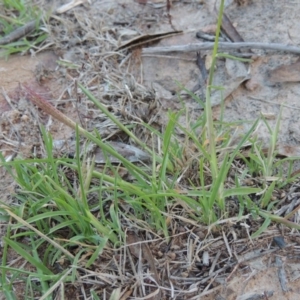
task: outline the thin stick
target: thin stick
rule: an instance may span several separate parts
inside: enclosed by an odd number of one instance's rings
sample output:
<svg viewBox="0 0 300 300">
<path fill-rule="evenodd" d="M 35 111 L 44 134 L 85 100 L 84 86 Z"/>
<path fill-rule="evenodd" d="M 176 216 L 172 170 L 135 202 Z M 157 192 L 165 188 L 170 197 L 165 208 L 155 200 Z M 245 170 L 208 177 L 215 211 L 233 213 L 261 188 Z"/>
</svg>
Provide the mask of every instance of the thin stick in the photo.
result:
<svg viewBox="0 0 300 300">
<path fill-rule="evenodd" d="M 29 33 L 33 31 L 37 26 L 37 21 L 35 20 L 27 23 L 23 26 L 18 28 L 7 35 L 0 39 L 0 45 L 5 45 L 13 42 L 25 36 Z"/>
<path fill-rule="evenodd" d="M 283 104 L 279 103 L 274 103 L 274 101 L 270 101 L 263 99 L 253 97 L 249 97 L 252 99 L 258 101 L 260 101 L 272 104 L 273 105 L 282 105 L 284 107 L 292 109 L 300 110 L 300 107 L 296 106 L 288 105 L 284 103 Z"/>
<path fill-rule="evenodd" d="M 25 226 L 33 231 L 39 236 L 43 238 L 56 248 L 63 252 L 64 254 L 73 259 L 75 258 L 73 255 L 59 244 L 54 241 L 47 236 L 45 235 L 30 224 L 12 212 L 9 207 L 5 206 L 6 205 L 1 205 L 0 208 L 5 210 L 11 217 L 15 219 L 19 222 L 24 226 Z"/>
<path fill-rule="evenodd" d="M 288 52 L 296 54 L 300 54 L 300 48 L 298 47 L 287 45 L 276 43 L 269 43 L 247 42 L 240 42 L 236 43 L 226 42 L 219 42 L 218 49 L 222 50 L 239 49 L 256 49 L 271 50 Z M 203 43 L 193 43 L 185 45 L 180 45 L 161 47 L 152 47 L 143 49 L 142 54 L 154 54 L 158 53 L 181 52 L 192 52 L 202 50 L 210 50 L 214 48 L 214 43 L 210 42 L 205 42 Z"/>
</svg>

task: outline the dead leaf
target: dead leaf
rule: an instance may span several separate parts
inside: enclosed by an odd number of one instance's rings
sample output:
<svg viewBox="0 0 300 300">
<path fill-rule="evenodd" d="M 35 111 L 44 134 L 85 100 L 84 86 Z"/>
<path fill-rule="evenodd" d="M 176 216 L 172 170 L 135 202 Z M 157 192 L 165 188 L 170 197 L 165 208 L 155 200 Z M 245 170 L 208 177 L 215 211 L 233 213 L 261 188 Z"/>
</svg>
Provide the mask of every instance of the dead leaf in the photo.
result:
<svg viewBox="0 0 300 300">
<path fill-rule="evenodd" d="M 276 149 L 279 156 L 289 157 L 293 157 L 300 156 L 300 147 L 294 146 L 284 144 L 281 144 L 277 145 Z"/>
<path fill-rule="evenodd" d="M 231 40 L 231 41 L 236 42 L 244 42 L 243 38 L 241 36 L 233 25 L 232 23 L 225 13 L 223 13 L 223 15 L 221 27 L 222 29 Z M 217 16 L 218 14 L 218 12 L 215 5 L 214 11 L 216 14 Z"/>
<path fill-rule="evenodd" d="M 129 232 L 127 233 L 126 244 L 128 245 L 130 253 L 135 257 L 138 258 L 140 257 L 140 253 L 142 245 L 142 244 L 139 239 L 134 232 Z"/>
<path fill-rule="evenodd" d="M 225 100 L 228 97 L 244 82 L 250 78 L 246 76 L 242 76 L 232 79 L 231 79 L 223 83 L 224 89 L 223 91 L 222 89 L 222 93 L 218 90 L 212 93 L 211 98 L 211 106 L 214 107 L 220 105 L 224 99 Z M 220 96 L 223 95 L 223 97 Z"/>
<path fill-rule="evenodd" d="M 237 4 L 237 5 L 242 6 L 246 6 L 250 4 L 251 4 L 252 1 L 250 0 L 235 0 L 234 2 L 238 3 Z"/>
<path fill-rule="evenodd" d="M 172 31 L 170 32 L 166 32 L 151 34 L 147 34 L 141 35 L 130 40 L 126 42 L 116 49 L 118 52 L 118 50 L 129 49 L 135 47 L 136 47 L 147 44 L 148 43 L 160 40 L 166 38 L 183 33 L 183 31 Z"/>
<path fill-rule="evenodd" d="M 300 81 L 300 61 L 299 58 L 296 62 L 289 65 L 283 65 L 271 71 L 270 72 L 269 78 L 270 82 L 276 83 L 289 82 L 296 82 Z"/>
<path fill-rule="evenodd" d="M 221 85 L 225 88 L 222 91 L 222 93 L 218 90 L 213 92 L 211 96 L 211 106 L 213 107 L 218 105 L 224 100 L 232 94 L 241 84 L 250 79 L 250 75 L 248 74 L 247 69 L 244 63 L 239 61 L 230 59 L 226 59 L 226 69 L 227 73 L 232 77 Z M 222 99 L 221 94 L 223 97 Z"/>
<path fill-rule="evenodd" d="M 209 25 L 206 26 L 201 28 L 201 31 L 205 33 L 215 34 L 217 30 L 217 25 L 213 24 Z"/>
<path fill-rule="evenodd" d="M 133 291 L 132 287 L 131 289 L 130 289 L 126 291 L 126 289 L 124 293 L 123 291 L 123 294 L 119 300 L 127 300 L 131 295 Z"/>
<path fill-rule="evenodd" d="M 252 78 L 248 80 L 245 84 L 245 88 L 250 91 L 252 92 L 256 90 L 261 86 L 257 79 L 257 78 L 252 77 Z"/>
<path fill-rule="evenodd" d="M 109 145 L 117 152 L 129 161 L 131 162 L 148 161 L 150 158 L 149 154 L 145 152 L 134 146 L 119 142 L 109 142 Z M 98 147 L 97 147 L 93 150 L 93 154 L 95 155 L 95 162 L 99 164 L 102 164 L 106 162 L 106 157 L 107 159 L 108 158 L 111 163 L 119 163 L 120 161 L 111 155 L 107 155 L 107 157 L 105 156 L 102 150 Z"/>
<path fill-rule="evenodd" d="M 239 42 L 244 42 L 244 40 L 235 27 L 232 23 L 228 16 L 224 13 L 223 14 L 221 28 L 230 39 L 231 41 L 236 43 Z M 214 10 L 215 14 L 219 15 L 215 5 Z M 245 51 L 249 52 L 247 53 L 252 53 L 251 49 Z M 243 52 L 242 50 L 241 52 Z"/>
<path fill-rule="evenodd" d="M 231 78 L 241 77 L 245 77 L 249 74 L 248 73 L 247 69 L 244 63 L 240 61 L 231 59 L 226 59 L 225 66 L 226 66 L 226 70 L 228 74 Z"/>
<path fill-rule="evenodd" d="M 300 157 L 300 147 L 292 146 L 284 144 L 279 144 L 276 146 L 277 156 L 286 157 Z M 251 154 L 251 149 L 247 149 L 241 152 L 244 157 L 249 157 L 250 152 Z M 267 147 L 262 149 L 262 153 L 266 155 L 267 155 L 269 150 Z"/>
</svg>

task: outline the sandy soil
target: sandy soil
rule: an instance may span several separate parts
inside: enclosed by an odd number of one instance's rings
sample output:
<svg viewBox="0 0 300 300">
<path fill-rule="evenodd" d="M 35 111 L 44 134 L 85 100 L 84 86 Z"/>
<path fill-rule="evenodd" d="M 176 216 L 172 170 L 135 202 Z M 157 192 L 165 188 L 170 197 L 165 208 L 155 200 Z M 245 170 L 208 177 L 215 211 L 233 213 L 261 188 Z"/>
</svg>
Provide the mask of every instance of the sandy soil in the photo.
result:
<svg viewBox="0 0 300 300">
<path fill-rule="evenodd" d="M 52 27 L 51 38 L 59 40 L 56 48 L 33 56 L 11 56 L 8 61 L 0 60 L 0 84 L 3 93 L 0 97 L 0 149 L 5 157 L 18 153 L 23 157 L 32 157 L 34 153 L 42 153 L 41 138 L 37 125 L 42 122 L 53 135 L 55 140 L 67 139 L 75 135 L 72 131 L 40 111 L 37 118 L 37 110 L 22 95 L 19 84 L 28 83 L 61 110 L 77 122 L 79 118 L 75 104 L 74 83 L 75 78 L 84 82 L 108 103 L 119 96 L 107 93 L 107 83 L 123 86 L 133 75 L 136 86 L 141 86 L 144 91 L 154 91 L 157 95 L 160 114 L 155 121 L 165 125 L 167 111 L 181 109 L 181 104 L 175 94 L 181 90 L 176 81 L 195 92 L 201 92 L 201 75 L 196 63 L 196 53 L 175 53 L 151 55 L 142 55 L 142 48 L 147 45 L 128 51 L 120 51 L 119 58 L 113 58 L 109 52 L 126 43 L 132 38 L 142 34 L 150 34 L 180 30 L 184 33 L 150 44 L 151 47 L 181 45 L 200 41 L 195 37 L 197 30 L 206 30 L 216 23 L 213 11 L 214 1 L 173 1 L 170 11 L 170 19 L 164 1 L 115 1 L 97 1 L 75 8 L 63 15 L 62 28 L 58 33 Z M 252 243 L 245 241 L 245 246 L 252 258 L 238 257 L 239 264 L 227 278 L 211 278 L 212 285 L 205 291 L 201 291 L 201 299 L 299 299 L 300 295 L 299 235 L 296 231 L 286 237 L 286 248 L 280 249 L 272 243 L 272 237 L 282 233 L 275 227 L 264 236 Z M 281 78 L 272 79 L 273 70 L 283 65 L 296 65 L 294 72 L 299 72 L 296 56 L 285 53 L 252 49 L 257 55 L 252 64 L 244 64 L 246 72 L 251 78 L 249 83 L 240 85 L 232 90 L 225 103 L 225 121 L 254 120 L 262 114 L 266 115 L 271 128 L 274 128 L 280 105 L 284 104 L 281 121 L 278 144 L 292 146 L 292 155 L 299 155 L 300 128 L 299 111 L 300 85 L 296 82 L 285 82 Z M 229 1 L 225 12 L 245 41 L 300 45 L 300 25 L 297 21 L 300 14 L 300 3 L 294 1 L 254 0 L 252 1 Z M 217 63 L 215 83 L 226 86 L 235 81 L 238 75 L 233 69 L 237 67 L 224 59 Z M 15 187 L 2 169 L 0 191 L 3 201 L 9 202 Z M 56 63 L 60 59 L 64 59 L 76 64 L 81 65 L 89 71 L 89 77 L 83 77 L 78 70 L 65 69 Z M 186 105 L 196 118 L 202 112 L 199 105 L 190 96 L 183 96 Z M 269 133 L 266 126 L 262 123 L 257 136 L 268 146 L 269 140 Z M 78 22 L 75 32 L 81 30 L 80 35 L 82 42 L 76 41 L 77 35 L 72 34 L 74 15 Z M 59 34 L 64 30 L 70 35 L 68 41 L 63 40 Z M 219 106 L 214 106 L 215 119 L 219 117 Z M 239 133 L 243 133 L 250 125 L 245 124 Z M 209 55 L 210 51 L 203 51 L 202 55 Z M 195 293 L 191 299 L 200 299 Z M 284 78 L 288 78 L 290 71 L 286 72 Z M 175 299 L 186 299 L 178 295 Z M 99 28 L 99 37 L 95 28 Z M 116 65 L 119 65 L 116 77 Z M 84 104 L 81 113 L 85 113 Z M 287 154 L 287 150 L 282 150 L 283 154 Z"/>
</svg>

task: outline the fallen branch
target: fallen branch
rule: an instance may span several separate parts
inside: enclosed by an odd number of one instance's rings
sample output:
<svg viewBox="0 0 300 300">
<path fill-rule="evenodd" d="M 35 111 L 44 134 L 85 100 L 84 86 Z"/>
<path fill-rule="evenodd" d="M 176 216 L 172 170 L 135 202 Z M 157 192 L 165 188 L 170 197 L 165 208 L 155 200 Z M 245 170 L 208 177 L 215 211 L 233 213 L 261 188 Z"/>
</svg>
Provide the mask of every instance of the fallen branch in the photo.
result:
<svg viewBox="0 0 300 300">
<path fill-rule="evenodd" d="M 269 43 L 247 42 L 240 42 L 236 43 L 226 42 L 219 42 L 218 47 L 219 50 L 246 49 L 256 49 L 269 50 L 282 51 L 296 54 L 300 54 L 300 48 L 298 47 L 287 45 L 275 43 Z M 152 47 L 143 49 L 142 54 L 154 54 L 158 53 L 181 52 L 192 52 L 202 50 L 208 50 L 213 49 L 215 43 L 211 42 L 205 42 L 203 43 L 193 43 L 185 45 L 180 45 L 160 47 Z"/>
</svg>

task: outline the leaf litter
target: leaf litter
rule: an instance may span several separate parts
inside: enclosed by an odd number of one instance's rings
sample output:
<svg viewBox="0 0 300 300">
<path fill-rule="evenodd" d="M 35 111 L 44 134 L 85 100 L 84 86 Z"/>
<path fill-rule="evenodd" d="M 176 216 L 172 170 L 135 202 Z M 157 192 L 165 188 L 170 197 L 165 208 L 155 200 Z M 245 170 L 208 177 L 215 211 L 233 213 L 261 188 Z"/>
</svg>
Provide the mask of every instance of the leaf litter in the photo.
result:
<svg viewBox="0 0 300 300">
<path fill-rule="evenodd" d="M 68 290 L 70 299 L 79 295 L 81 288 L 97 290 L 100 295 L 118 294 L 120 299 L 269 299 L 298 299 L 299 265 L 297 261 L 298 254 L 299 235 L 296 230 L 271 226 L 256 239 L 249 237 L 261 226 L 260 221 L 247 214 L 244 218 L 229 217 L 218 224 L 203 226 L 186 217 L 185 207 L 179 202 L 169 206 L 167 217 L 171 234 L 169 242 L 150 230 L 141 220 L 136 223 L 123 216 L 121 220 L 123 228 L 127 228 L 127 244 L 118 249 L 106 248 L 90 269 L 85 267 L 87 257 L 83 257 L 78 267 L 78 288 Z M 196 65 L 196 55 L 186 54 L 142 56 L 140 49 L 118 51 L 121 44 L 126 45 L 125 36 L 121 32 L 125 25 L 143 36 L 163 32 L 183 30 L 185 34 L 162 40 L 156 46 L 185 44 L 196 40 L 195 31 L 214 22 L 213 1 L 173 1 L 166 18 L 167 4 L 163 1 L 143 1 L 146 5 L 132 1 L 99 1 L 78 6 L 59 16 L 55 16 L 47 26 L 50 42 L 55 45 L 55 53 L 69 65 L 73 64 L 76 69 L 58 66 L 54 73 L 58 77 L 46 80 L 41 84 L 46 86 L 51 80 L 67 88 L 61 89 L 55 105 L 66 110 L 77 121 L 81 120 L 82 126 L 91 130 L 96 127 L 104 137 L 113 141 L 129 142 L 123 134 L 84 98 L 80 90 L 75 90 L 74 78 L 90 89 L 123 124 L 142 121 L 161 128 L 167 124 L 166 110 L 181 108 L 176 94 L 180 89 L 175 80 L 189 89 L 197 86 L 200 75 Z M 297 86 L 279 86 L 265 82 L 265 76 L 270 66 L 280 69 L 280 65 L 291 60 L 290 56 L 269 55 L 259 52 L 259 56 L 251 65 L 250 71 L 251 79 L 255 78 L 258 87 L 247 92 L 241 85 L 248 78 L 246 74 L 235 82 L 232 66 L 228 67 L 228 59 L 218 62 L 215 85 L 233 86 L 226 95 L 226 120 L 253 119 L 262 111 L 267 114 L 278 114 L 280 105 L 284 100 L 291 108 L 298 103 L 293 99 L 299 92 Z M 278 32 L 273 31 L 274 23 L 268 21 L 280 11 L 296 13 L 296 9 L 287 3 L 283 5 L 278 1 L 258 1 L 242 7 L 228 5 L 228 17 L 237 23 L 244 39 L 258 41 L 262 30 L 269 32 L 264 39 L 272 33 L 276 39 L 283 43 L 288 43 L 284 29 L 290 27 L 289 34 L 295 39 L 296 24 L 288 27 L 288 20 L 284 20 L 285 28 L 278 26 Z M 289 130 L 289 127 L 298 128 L 298 112 L 287 107 L 284 113 L 278 148 L 281 155 L 290 156 L 290 152 L 298 154 L 298 129 Z M 299 186 L 296 181 L 283 193 L 279 190 L 274 192 L 274 197 L 283 204 L 277 216 L 286 216 L 295 210 L 295 219 L 297 214 Z M 5 142 L 6 154 L 21 150 L 11 128 Z M 185 103 L 196 119 L 201 110 L 194 100 L 186 96 Z M 229 199 L 227 204 L 233 217 L 238 214 L 237 199 Z M 60 126 L 56 119 L 47 123 L 56 140 Z M 22 129 L 22 138 L 30 144 L 32 124 Z M 281 234 L 287 247 L 281 248 L 273 244 L 273 237 Z M 148 142 L 144 129 L 137 125 L 134 130 L 136 135 Z M 267 146 L 269 136 L 267 131 L 261 130 L 259 137 Z M 1 118 L 2 133 L 12 126 Z M 266 13 L 261 19 L 250 17 L 262 10 Z M 20 98 L 12 97 L 12 104 L 17 110 Z M 262 98 L 275 104 L 252 99 L 251 97 Z M 278 255 L 285 258 L 285 265 L 277 259 Z M 216 119 L 220 111 L 217 102 L 215 111 Z M 41 146 L 37 151 L 42 158 L 44 154 Z M 21 120 L 16 119 L 15 131 L 20 130 L 17 124 Z M 243 171 L 236 161 L 236 171 Z M 28 85 L 35 88 L 34 78 Z M 30 150 L 22 153 L 30 158 Z M 256 184 L 249 179 L 247 184 Z M 121 203 L 125 211 L 127 205 Z M 282 288 L 278 288 L 278 279 Z M 12 90 L 7 95 L 12 96 Z"/>
</svg>

